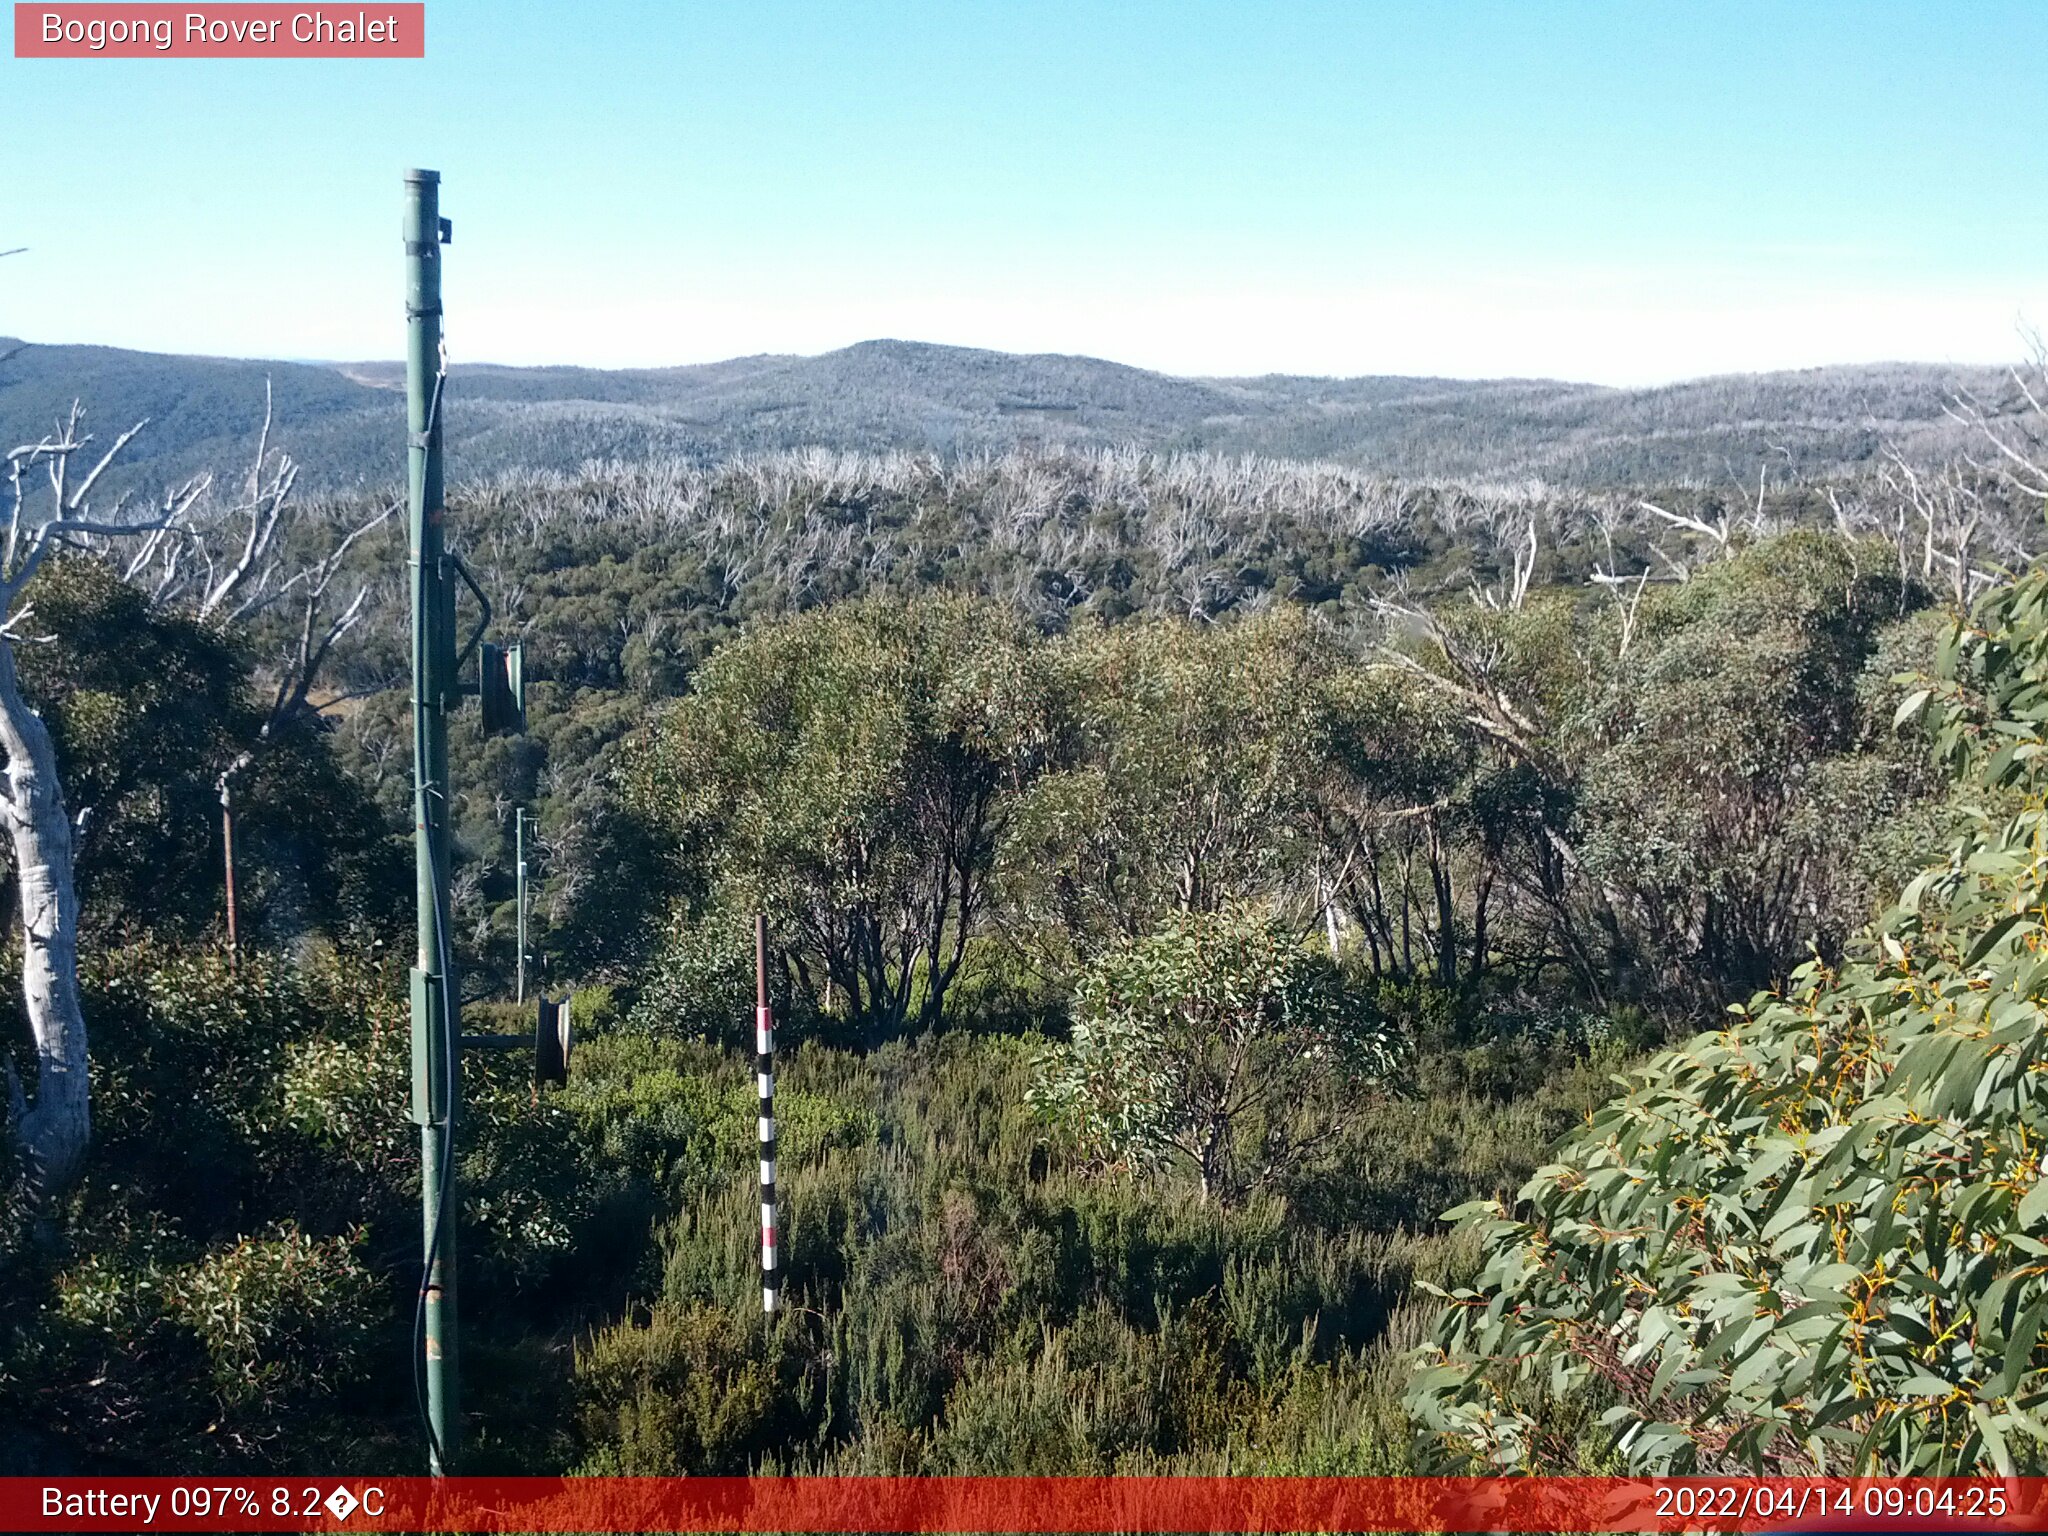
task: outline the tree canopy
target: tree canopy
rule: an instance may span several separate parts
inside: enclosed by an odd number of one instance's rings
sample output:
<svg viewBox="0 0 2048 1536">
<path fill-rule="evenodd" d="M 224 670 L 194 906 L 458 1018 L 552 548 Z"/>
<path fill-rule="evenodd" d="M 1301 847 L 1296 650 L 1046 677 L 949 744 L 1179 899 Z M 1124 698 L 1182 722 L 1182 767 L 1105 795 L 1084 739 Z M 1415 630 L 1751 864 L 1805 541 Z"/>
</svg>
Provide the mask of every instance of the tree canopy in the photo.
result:
<svg viewBox="0 0 2048 1536">
<path fill-rule="evenodd" d="M 1898 903 L 1842 960 L 1810 959 L 1782 987 L 1733 1008 L 1728 1023 L 1652 1060 L 1510 1200 L 1483 1199 L 1455 1212 L 1487 1249 L 1479 1278 L 1450 1292 L 1427 1370 L 1410 1401 L 1445 1453 L 1503 1466 L 1555 1466 L 1571 1449 L 1558 1441 L 1558 1404 L 1591 1393 L 1625 1466 L 1659 1472 L 1753 1467 L 1792 1472 L 1945 1475 L 2039 1470 L 2048 1460 L 2048 1184 L 2041 1179 L 2040 1141 L 2047 1118 L 2048 976 L 2048 782 L 2039 766 L 2048 747 L 2048 571 L 2039 569 L 1992 591 L 1942 645 L 1939 677 L 1904 698 L 1899 723 L 1927 716 L 1942 755 L 1962 772 L 1975 800 L 1949 859 L 1908 882 Z"/>
</svg>

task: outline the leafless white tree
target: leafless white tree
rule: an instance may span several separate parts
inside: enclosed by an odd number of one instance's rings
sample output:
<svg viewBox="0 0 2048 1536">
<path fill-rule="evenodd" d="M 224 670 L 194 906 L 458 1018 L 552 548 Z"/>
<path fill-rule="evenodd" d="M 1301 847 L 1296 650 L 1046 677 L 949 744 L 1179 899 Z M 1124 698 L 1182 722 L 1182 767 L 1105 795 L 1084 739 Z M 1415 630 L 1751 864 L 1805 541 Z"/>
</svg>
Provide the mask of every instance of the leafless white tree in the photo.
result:
<svg viewBox="0 0 2048 1536">
<path fill-rule="evenodd" d="M 1892 496 L 1898 514 L 1894 532 L 1903 568 L 1916 573 L 1927 585 L 1941 587 L 1958 608 L 1965 608 L 1996 575 L 1976 565 L 1977 549 L 1987 512 L 1983 497 L 1958 464 L 1936 471 L 1920 471 L 1896 449 L 1888 449 L 1878 484 Z M 1915 534 L 1908 519 L 1918 520 Z"/>
<path fill-rule="evenodd" d="M 1617 658 L 1625 658 L 1632 642 L 1642 599 L 1652 573 L 1646 566 L 1632 578 L 1596 567 L 1590 578 L 1591 583 L 1605 589 L 1615 598 L 1620 612 Z"/>
<path fill-rule="evenodd" d="M 1527 519 L 1523 536 L 1515 545 L 1513 571 L 1507 585 L 1482 588 L 1474 581 L 1474 596 L 1482 605 L 1496 610 L 1517 611 L 1524 606 L 1534 572 L 1539 550 L 1537 518 L 1533 510 Z"/>
<path fill-rule="evenodd" d="M 1731 528 L 1727 514 L 1723 510 L 1712 524 L 1688 515 L 1672 512 L 1647 500 L 1638 500 L 1638 508 L 1663 521 L 1667 525 L 1702 537 L 1714 553 L 1722 558 L 1732 557 Z M 1682 581 L 1690 574 L 1688 567 L 1657 549 L 1657 553 Z"/>
</svg>

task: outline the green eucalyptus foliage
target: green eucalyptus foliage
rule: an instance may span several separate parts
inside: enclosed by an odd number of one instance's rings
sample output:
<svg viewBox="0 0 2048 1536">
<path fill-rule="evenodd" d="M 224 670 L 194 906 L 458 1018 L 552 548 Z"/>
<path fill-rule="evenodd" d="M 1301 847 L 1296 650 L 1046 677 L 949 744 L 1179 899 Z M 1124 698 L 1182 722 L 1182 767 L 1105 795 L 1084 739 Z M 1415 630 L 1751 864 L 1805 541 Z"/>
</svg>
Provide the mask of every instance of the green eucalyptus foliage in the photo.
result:
<svg viewBox="0 0 2048 1536">
<path fill-rule="evenodd" d="M 753 916 L 722 903 L 693 912 L 682 909 L 671 920 L 662 945 L 642 979 L 638 996 L 626 1022 L 638 1032 L 670 1038 L 691 1038 L 741 1044 L 753 1040 L 757 975 Z M 804 1000 L 791 998 L 790 968 L 777 964 L 770 973 L 770 1001 L 777 1009 L 778 1038 L 786 1043 L 810 1034 L 820 1021 Z"/>
<path fill-rule="evenodd" d="M 240 1423 L 244 1449 L 254 1449 L 278 1432 L 269 1428 L 292 1411 L 364 1384 L 373 1365 L 369 1355 L 387 1331 L 388 1305 L 379 1281 L 360 1261 L 361 1232 L 317 1239 L 284 1220 L 258 1235 L 242 1236 L 193 1260 L 166 1264 L 152 1254 L 95 1253 L 64 1275 L 57 1297 L 56 1314 L 69 1326 L 139 1341 L 156 1329 L 180 1329 L 197 1337 L 210 1369 L 209 1383 L 221 1416 Z"/>
<path fill-rule="evenodd" d="M 1145 935 L 1174 911 L 1206 911 L 1268 893 L 1314 853 L 1310 837 L 1332 720 L 1324 685 L 1348 660 L 1333 635 L 1298 610 L 1284 609 L 1225 625 L 1204 627 L 1177 620 L 1149 620 L 1082 629 L 1046 648 L 1060 730 L 1052 762 L 1022 793 L 1001 851 L 998 883 L 1009 935 L 1054 973 L 1068 979 L 1103 947 Z"/>
<path fill-rule="evenodd" d="M 1063 1129 L 1084 1157 L 1103 1165 L 1192 1171 L 1204 1197 L 1231 1199 L 1301 1173 L 1329 1151 L 1338 1130 L 1399 1074 L 1403 1044 L 1385 1022 L 1285 925 L 1249 907 L 1234 906 L 1217 913 L 1183 913 L 1143 940 L 1110 951 L 1087 970 L 1075 990 L 1071 1037 L 1042 1053 L 1030 1098 L 1048 1119 Z"/>
<path fill-rule="evenodd" d="M 403 1342 L 391 1267 L 393 1235 L 418 1226 L 403 1119 L 403 1014 L 374 970 L 323 965 L 303 970 L 262 952 L 246 952 L 234 968 L 213 950 L 147 939 L 85 956 L 81 986 L 93 1033 L 97 1134 L 80 1184 L 54 1219 L 0 1243 L 0 1419 L 37 1426 L 22 1471 L 54 1465 L 135 1470 L 317 1463 L 389 1455 L 391 1401 L 374 1366 L 380 1352 Z"/>
<path fill-rule="evenodd" d="M 238 903 L 242 938 L 290 940 L 316 928 L 361 937 L 388 931 L 405 889 L 406 851 L 387 836 L 389 823 L 327 749 L 324 730 L 300 719 L 264 740 L 253 660 L 243 638 L 156 606 L 96 560 L 52 560 L 38 572 L 30 589 L 31 629 L 47 641 L 17 648 L 24 693 L 49 723 L 74 831 L 75 872 L 87 923 L 191 935 L 219 928 L 224 908 L 224 867 L 219 775 L 246 749 L 256 758 L 235 780 Z"/>
<path fill-rule="evenodd" d="M 913 1020 L 927 1028 L 939 1020 L 986 890 L 1006 800 L 1036 768 L 1048 732 L 1038 669 L 1016 618 L 993 604 L 930 595 L 893 603 L 871 600 L 816 611 L 748 632 L 716 653 L 697 674 L 694 690 L 664 717 L 636 768 L 637 801 L 678 841 L 686 888 L 729 929 L 743 913 L 768 912 L 795 991 L 812 1016 L 843 1019 L 855 1037 L 876 1041 Z"/>
<path fill-rule="evenodd" d="M 1587 889 L 1599 892 L 1610 923 L 1600 962 L 1607 995 L 1639 993 L 1646 982 L 1710 1003 L 1777 982 L 1813 946 L 1832 959 L 1893 891 L 1901 871 L 1938 855 L 1941 833 L 1924 809 L 1939 804 L 1937 776 L 1917 742 L 1901 743 L 1890 728 L 1896 672 L 1929 658 L 1930 623 L 1908 617 L 1922 600 L 1873 549 L 1817 533 L 1796 533 L 1757 544 L 1673 587 L 1645 595 L 1625 649 L 1612 641 L 1587 648 L 1586 675 L 1560 693 L 1554 737 L 1575 788 L 1569 831 Z"/>
<path fill-rule="evenodd" d="M 1574 1455 L 1567 1427 L 1575 1404 L 1602 1403 L 1613 1456 L 1646 1472 L 1729 1468 L 1906 1474 L 2040 1471 L 2048 1460 L 2048 1188 L 2043 1161 L 2048 1116 L 2048 776 L 2048 568 L 1990 593 L 1941 648 L 1939 680 L 1905 698 L 1896 718 L 1928 717 L 1941 754 L 1975 786 L 1979 801 L 1948 863 L 1919 876 L 1848 960 L 1804 965 L 1781 992 L 1758 994 L 1721 1028 L 1652 1060 L 1508 1202 L 1487 1199 L 1452 1212 L 1487 1248 L 1480 1278 L 1450 1293 L 1410 1404 L 1438 1452 L 1454 1460 L 1551 1469 Z"/>
<path fill-rule="evenodd" d="M 128 915 L 152 913 L 163 928 L 205 928 L 221 911 L 220 809 L 213 779 L 255 727 L 243 660 L 225 639 L 178 615 L 153 610 L 145 595 L 94 560 L 50 561 L 34 580 L 32 621 L 50 640 L 19 647 L 22 687 L 47 720 L 64 777 L 67 811 L 84 818 L 74 855 L 81 898 L 91 908 Z"/>
</svg>

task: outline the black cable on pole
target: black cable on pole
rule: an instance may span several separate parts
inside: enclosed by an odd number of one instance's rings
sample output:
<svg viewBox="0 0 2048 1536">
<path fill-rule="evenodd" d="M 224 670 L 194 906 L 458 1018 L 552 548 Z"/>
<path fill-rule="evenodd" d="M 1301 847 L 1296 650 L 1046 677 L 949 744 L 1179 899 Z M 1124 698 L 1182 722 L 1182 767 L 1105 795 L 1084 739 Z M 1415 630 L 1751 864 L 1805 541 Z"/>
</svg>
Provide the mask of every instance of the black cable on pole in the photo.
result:
<svg viewBox="0 0 2048 1536">
<path fill-rule="evenodd" d="M 432 1425 L 423 1371 L 426 1299 L 449 1208 L 449 1191 L 454 1181 L 449 1172 L 452 1158 L 453 1075 L 460 1069 L 456 1036 L 449 1014 L 453 980 L 452 951 L 448 937 L 448 911 L 445 887 L 437 861 L 430 861 L 437 922 L 443 1004 L 441 1012 L 444 1052 L 440 1129 L 443 1176 L 417 1289 L 412 1359 L 416 1407 L 434 1466 L 445 1466 L 444 1449 Z"/>
</svg>

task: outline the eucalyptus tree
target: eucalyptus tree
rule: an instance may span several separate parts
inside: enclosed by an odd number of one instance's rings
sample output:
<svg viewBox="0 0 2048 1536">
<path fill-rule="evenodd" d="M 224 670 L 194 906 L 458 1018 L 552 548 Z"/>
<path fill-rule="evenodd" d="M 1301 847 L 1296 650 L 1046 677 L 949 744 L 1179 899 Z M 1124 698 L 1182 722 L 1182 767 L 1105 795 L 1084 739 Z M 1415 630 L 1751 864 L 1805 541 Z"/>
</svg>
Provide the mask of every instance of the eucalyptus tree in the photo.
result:
<svg viewBox="0 0 2048 1536">
<path fill-rule="evenodd" d="M 1315 803 L 1330 732 L 1320 682 L 1342 659 L 1335 636 L 1296 610 L 1280 610 L 1212 626 L 1162 618 L 1082 630 L 1048 647 L 1062 724 L 1057 760 L 1030 786 L 1012 821 L 1000 864 L 1005 931 L 1055 973 L 1069 977 L 1104 947 L 1148 934 L 1172 912 L 1213 912 L 1228 903 L 1281 892 L 1312 922 L 1321 905 L 1313 874 L 1318 861 Z"/>
<path fill-rule="evenodd" d="M 1585 648 L 1589 668 L 1555 731 L 1561 756 L 1571 764 L 1574 804 L 1570 825 L 1585 901 L 1596 908 L 1609 941 L 1605 970 L 1704 1000 L 1780 982 L 1816 943 L 1828 955 L 1870 915 L 1868 886 L 1855 861 L 1874 833 L 1913 822 L 1933 789 L 1919 747 L 1879 728 L 1899 690 L 1888 677 L 1908 660 L 1925 625 L 1909 624 L 1903 647 L 1888 638 L 1901 613 L 1924 605 L 1875 552 L 1818 532 L 1799 532 L 1752 544 L 1675 586 L 1653 589 L 1640 607 L 1626 653 L 1596 626 Z"/>
<path fill-rule="evenodd" d="M 1498 891 L 1533 971 L 1559 963 L 1592 1001 L 1697 1000 L 1782 979 L 1815 942 L 1831 954 L 1864 913 L 1870 882 L 1859 861 L 1876 833 L 1923 829 L 1930 788 L 1915 750 L 1873 726 L 1894 672 L 1925 642 L 1925 624 L 1908 619 L 1927 594 L 1897 579 L 1887 552 L 1810 529 L 1740 542 L 1673 585 L 1639 582 L 1619 600 L 1584 605 L 1567 592 L 1530 593 L 1521 604 L 1384 604 L 1389 637 L 1373 658 L 1382 690 L 1404 683 L 1418 720 L 1403 767 L 1410 776 L 1430 761 L 1438 732 L 1468 755 L 1463 786 L 1401 808 L 1425 825 L 1456 819 L 1472 896 L 1441 904 L 1442 917 L 1482 929 L 1477 896 Z M 1371 780 L 1374 730 L 1353 740 L 1360 783 Z M 1391 701 L 1376 712 L 1382 721 L 1398 717 Z M 1430 850 L 1432 883 L 1444 861 Z"/>
<path fill-rule="evenodd" d="M 1330 729 L 1326 768 L 1316 798 L 1321 844 L 1320 878 L 1328 895 L 1330 950 L 1341 953 L 1339 913 L 1347 920 L 1365 963 L 1375 975 L 1429 976 L 1446 989 L 1481 979 L 1487 969 L 1499 838 L 1483 814 L 1488 784 L 1501 770 L 1480 736 L 1435 690 L 1388 668 L 1353 665 L 1334 670 L 1321 684 Z"/>
<path fill-rule="evenodd" d="M 1296 928 L 1249 904 L 1232 904 L 1213 911 L 1175 913 L 1153 934 L 1112 948 L 1088 965 L 1076 987 L 1072 1036 L 1040 1054 L 1031 1099 L 1097 1165 L 1192 1175 L 1202 1198 L 1228 1202 L 1300 1174 L 1402 1074 L 1405 1045 L 1379 1015 L 1344 984 L 1332 962 L 1305 949 Z"/>
<path fill-rule="evenodd" d="M 144 535 L 170 527 L 205 492 L 203 482 L 191 482 L 170 493 L 151 517 L 100 520 L 93 515 L 91 498 L 97 484 L 139 427 L 121 435 L 82 475 L 74 475 L 90 440 L 77 432 L 81 414 L 76 408 L 54 434 L 10 450 L 6 459 L 8 495 L 6 544 L 0 555 L 0 747 L 6 758 L 0 805 L 16 872 L 22 940 L 22 995 L 36 1059 L 32 1100 L 12 1059 L 6 1063 L 10 1129 L 31 1186 L 41 1196 L 63 1189 L 77 1174 L 90 1137 L 87 1038 L 77 979 L 78 906 L 72 863 L 72 829 L 50 732 L 22 693 L 14 648 L 33 641 L 33 606 L 25 597 L 38 570 L 55 551 L 91 539 Z M 47 479 L 46 491 L 31 491 L 36 478 Z"/>
<path fill-rule="evenodd" d="M 770 914 L 793 987 L 809 1013 L 846 1020 L 861 1039 L 877 1040 L 911 1022 L 934 1027 L 975 936 L 983 931 L 993 855 L 1016 797 L 1045 761 L 1050 729 L 1042 670 L 1016 617 L 993 603 L 925 595 L 902 602 L 874 599 L 820 609 L 750 630 L 715 653 L 696 674 L 693 690 L 658 721 L 633 770 L 633 795 L 646 817 L 673 838 L 688 918 L 711 922 L 758 910 Z"/>
</svg>

